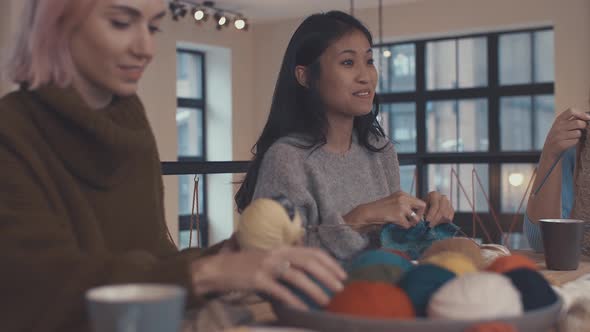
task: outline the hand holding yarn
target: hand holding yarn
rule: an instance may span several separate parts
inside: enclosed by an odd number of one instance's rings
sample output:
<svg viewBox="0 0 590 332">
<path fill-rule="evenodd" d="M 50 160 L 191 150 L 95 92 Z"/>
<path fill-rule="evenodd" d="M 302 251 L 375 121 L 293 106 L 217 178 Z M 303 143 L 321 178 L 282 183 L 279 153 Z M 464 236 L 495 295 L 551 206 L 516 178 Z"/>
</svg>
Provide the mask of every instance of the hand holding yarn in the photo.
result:
<svg viewBox="0 0 590 332">
<path fill-rule="evenodd" d="M 243 212 L 237 228 L 237 239 L 241 248 L 273 249 L 285 245 L 292 245 L 299 244 L 302 239 L 304 234 L 304 230 L 301 219 L 296 209 L 290 201 L 283 196 L 273 198 L 263 198 L 253 201 Z"/>
<path fill-rule="evenodd" d="M 353 228 L 358 229 L 371 225 L 392 223 L 400 226 L 405 229 L 412 227 L 422 220 L 426 206 L 425 202 L 402 191 L 398 191 L 391 195 L 373 202 L 359 205 L 343 217 L 346 223 Z"/>
<path fill-rule="evenodd" d="M 574 109 L 568 109 L 557 116 L 553 123 L 553 124 L 546 137 L 543 150 L 544 153 L 548 153 L 552 159 L 556 159 L 560 156 L 562 152 L 578 144 L 582 135 L 582 130 L 587 127 L 587 121 L 590 121 L 590 115 L 582 111 Z"/>
<path fill-rule="evenodd" d="M 442 223 L 448 223 L 452 221 L 454 217 L 454 210 L 450 201 L 446 195 L 443 195 L 437 192 L 433 191 L 428 194 L 426 200 L 425 199 L 427 205 L 426 209 L 425 220 L 429 221 L 431 228 Z"/>
<path fill-rule="evenodd" d="M 330 299 L 324 290 L 314 280 L 318 281 L 330 290 L 336 292 L 343 288 L 343 282 L 346 278 L 346 273 L 335 260 L 320 249 L 300 247 L 283 246 L 272 250 L 249 249 L 238 252 L 220 254 L 195 260 L 190 266 L 191 270 L 193 290 L 196 295 L 202 295 L 214 292 L 222 292 L 230 290 L 245 291 L 256 291 L 269 295 L 278 300 L 297 309 L 305 310 L 309 308 L 301 298 L 289 290 L 290 286 L 300 291 L 319 304 L 326 305 Z"/>
</svg>

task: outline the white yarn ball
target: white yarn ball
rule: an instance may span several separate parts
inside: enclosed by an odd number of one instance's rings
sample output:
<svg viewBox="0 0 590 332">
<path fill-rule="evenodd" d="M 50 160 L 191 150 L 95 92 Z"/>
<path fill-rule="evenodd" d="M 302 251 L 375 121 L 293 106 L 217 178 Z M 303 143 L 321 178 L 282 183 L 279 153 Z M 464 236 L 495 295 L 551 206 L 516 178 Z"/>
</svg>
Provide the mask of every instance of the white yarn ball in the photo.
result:
<svg viewBox="0 0 590 332">
<path fill-rule="evenodd" d="M 519 291 L 514 287 L 510 279 L 500 274 L 488 272 L 481 272 L 477 273 L 467 274 L 448 282 L 435 293 L 430 300 L 427 309 L 427 313 L 429 317 L 434 318 L 464 320 L 497 319 L 495 318 L 518 316 L 523 313 L 523 308 Z"/>
</svg>

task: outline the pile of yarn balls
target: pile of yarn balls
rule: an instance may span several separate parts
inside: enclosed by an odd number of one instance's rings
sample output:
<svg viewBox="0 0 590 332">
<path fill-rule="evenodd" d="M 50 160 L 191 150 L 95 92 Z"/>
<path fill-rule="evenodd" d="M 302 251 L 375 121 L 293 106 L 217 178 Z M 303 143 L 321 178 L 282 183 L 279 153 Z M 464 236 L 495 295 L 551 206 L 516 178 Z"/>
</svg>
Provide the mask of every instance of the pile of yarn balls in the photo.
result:
<svg viewBox="0 0 590 332">
<path fill-rule="evenodd" d="M 426 251 L 417 264 L 412 263 L 403 253 L 385 249 L 364 251 L 350 261 L 345 267 L 348 272 L 349 277 L 342 291 L 333 295 L 329 304 L 319 310 L 365 318 L 412 320 L 421 317 L 455 320 L 488 320 L 518 316 L 528 311 L 542 308 L 557 302 L 557 296 L 548 282 L 537 270 L 537 265 L 527 257 L 520 255 L 501 256 L 490 262 L 485 260 L 479 252 L 479 246 L 468 238 L 454 238 L 436 242 L 430 249 Z"/>
</svg>

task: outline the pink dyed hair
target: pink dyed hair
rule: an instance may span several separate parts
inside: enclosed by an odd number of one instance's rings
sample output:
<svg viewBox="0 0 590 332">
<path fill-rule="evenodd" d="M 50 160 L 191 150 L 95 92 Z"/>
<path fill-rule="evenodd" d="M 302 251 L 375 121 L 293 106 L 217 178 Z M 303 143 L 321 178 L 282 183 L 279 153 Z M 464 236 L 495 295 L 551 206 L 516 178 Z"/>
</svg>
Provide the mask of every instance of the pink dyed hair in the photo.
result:
<svg viewBox="0 0 590 332">
<path fill-rule="evenodd" d="M 70 52 L 69 41 L 73 31 L 90 12 L 97 0 L 25 0 L 23 18 L 17 40 L 7 61 L 5 71 L 8 79 L 16 84 L 26 83 L 31 90 L 46 84 L 53 83 L 63 87 L 70 85 L 75 69 Z"/>
</svg>

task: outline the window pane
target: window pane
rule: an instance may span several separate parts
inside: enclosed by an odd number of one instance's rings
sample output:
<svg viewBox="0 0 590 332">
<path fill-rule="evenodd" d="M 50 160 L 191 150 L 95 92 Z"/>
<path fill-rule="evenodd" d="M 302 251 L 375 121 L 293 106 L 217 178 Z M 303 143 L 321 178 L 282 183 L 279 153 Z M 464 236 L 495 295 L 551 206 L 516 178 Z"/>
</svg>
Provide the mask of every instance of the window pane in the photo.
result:
<svg viewBox="0 0 590 332">
<path fill-rule="evenodd" d="M 449 89 L 456 88 L 457 84 L 457 73 L 456 62 L 457 58 L 456 51 L 456 40 L 445 40 L 447 41 L 431 42 L 427 43 L 426 47 L 427 75 L 427 90 L 444 89 Z"/>
<path fill-rule="evenodd" d="M 531 33 L 516 33 L 514 34 L 505 34 L 500 36 L 499 40 L 500 84 L 503 85 L 531 83 L 532 79 L 531 66 Z"/>
<path fill-rule="evenodd" d="M 398 45 L 382 48 L 381 52 L 383 68 L 380 72 L 380 92 L 390 92 L 415 91 L 415 44 L 405 44 L 403 45 Z"/>
<path fill-rule="evenodd" d="M 544 143 L 546 137 L 553 123 L 555 117 L 554 96 L 552 95 L 547 95 L 543 96 L 534 96 L 535 122 L 535 150 L 542 150 Z"/>
<path fill-rule="evenodd" d="M 182 108 L 178 108 L 176 114 L 178 138 L 178 153 L 179 157 L 203 157 L 203 127 L 202 110 L 198 109 Z"/>
<path fill-rule="evenodd" d="M 400 168 L 400 182 L 401 190 L 412 195 L 416 196 L 416 180 L 415 175 L 416 165 L 401 165 Z"/>
<path fill-rule="evenodd" d="M 194 179 L 194 175 L 179 175 L 179 215 L 191 215 L 192 210 L 193 194 L 195 183 Z M 204 210 L 203 200 L 204 196 L 204 186 L 203 175 L 199 175 L 199 212 L 202 214 Z"/>
<path fill-rule="evenodd" d="M 203 99 L 202 86 L 202 55 L 186 52 L 177 52 L 177 97 L 183 98 Z"/>
<path fill-rule="evenodd" d="M 523 198 L 528 184 L 532 176 L 535 165 L 533 164 L 503 164 L 501 167 L 501 209 L 503 213 L 516 213 Z M 527 199 L 525 198 L 522 206 L 519 213 L 524 213 L 526 207 Z"/>
<path fill-rule="evenodd" d="M 427 103 L 427 152 L 456 152 L 479 151 L 487 151 L 489 142 L 488 137 L 487 100 L 483 99 L 476 99 L 472 100 L 431 102 Z"/>
<path fill-rule="evenodd" d="M 416 108 L 415 103 L 396 103 L 394 104 L 384 104 L 379 107 L 381 107 L 380 116 L 381 120 L 380 122 L 385 132 L 396 144 L 395 146 L 398 153 L 411 153 L 416 152 Z"/>
<path fill-rule="evenodd" d="M 547 30 L 534 33 L 534 37 L 535 73 L 535 82 L 554 82 L 554 35 L 553 30 Z"/>
<path fill-rule="evenodd" d="M 457 150 L 462 152 L 479 151 L 487 151 L 489 142 L 488 137 L 488 114 L 487 99 L 475 99 L 473 100 L 460 100 L 458 104 L 459 106 L 459 116 L 458 123 L 459 129 L 458 134 L 461 150 Z"/>
<path fill-rule="evenodd" d="M 500 120 L 501 142 L 501 149 L 504 151 L 525 151 L 533 149 L 532 134 L 532 105 L 531 97 L 526 96 L 524 97 L 505 97 L 501 98 L 500 107 Z"/>
<path fill-rule="evenodd" d="M 474 168 L 478 176 L 482 183 L 483 187 L 482 189 L 476 179 L 475 182 L 475 210 L 478 212 L 484 212 L 489 210 L 489 208 L 483 192 L 489 197 L 489 166 L 486 164 L 437 164 L 435 165 L 428 165 L 428 181 L 429 191 L 437 191 L 448 196 L 452 202 L 455 211 L 462 212 L 471 212 L 473 200 L 472 183 L 472 172 Z M 457 176 L 463 188 L 465 192 L 458 187 Z M 451 173 L 453 168 L 456 173 Z"/>
<path fill-rule="evenodd" d="M 485 37 L 479 38 L 470 38 L 460 39 L 458 44 L 459 50 L 458 59 L 457 63 L 459 63 L 459 87 L 464 88 L 487 86 L 487 42 Z"/>
</svg>

